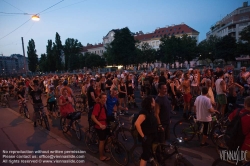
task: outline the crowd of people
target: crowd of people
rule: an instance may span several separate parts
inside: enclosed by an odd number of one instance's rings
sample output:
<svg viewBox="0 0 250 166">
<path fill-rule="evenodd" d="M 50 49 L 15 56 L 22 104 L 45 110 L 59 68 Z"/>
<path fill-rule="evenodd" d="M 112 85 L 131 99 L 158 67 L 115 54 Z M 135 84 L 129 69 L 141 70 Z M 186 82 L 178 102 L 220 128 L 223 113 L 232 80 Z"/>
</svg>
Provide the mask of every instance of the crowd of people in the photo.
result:
<svg viewBox="0 0 250 166">
<path fill-rule="evenodd" d="M 79 88 L 84 105 L 89 109 L 88 121 L 94 123 L 100 140 L 99 146 L 100 160 L 105 161 L 111 159 L 104 154 L 104 142 L 107 136 L 106 129 L 107 125 L 112 121 L 117 114 L 123 115 L 129 113 L 129 109 L 133 107 L 138 108 L 135 99 L 135 90 L 140 89 L 140 96 L 143 100 L 141 104 L 142 108 L 139 116 L 135 124 L 137 130 L 143 141 L 143 153 L 141 157 L 141 165 L 146 165 L 146 161 L 150 159 L 150 148 L 155 139 L 159 139 L 163 142 L 169 138 L 170 116 L 177 113 L 178 101 L 183 100 L 183 118 L 187 118 L 188 112 L 195 111 L 197 115 L 197 120 L 204 124 L 203 135 L 201 146 L 209 145 L 206 141 L 208 130 L 208 124 L 211 120 L 211 114 L 216 112 L 221 113 L 223 117 L 226 112 L 226 107 L 228 103 L 235 105 L 237 100 L 249 94 L 250 74 L 243 66 L 240 72 L 235 78 L 233 70 L 216 68 L 215 72 L 209 68 L 205 68 L 201 70 L 191 68 L 186 71 L 179 70 L 172 72 L 165 70 L 153 72 L 151 71 L 138 73 L 125 71 L 110 72 L 103 74 L 97 72 L 94 76 L 90 73 L 55 75 L 28 77 L 24 78 L 21 76 L 17 78 L 0 78 L 0 101 L 2 101 L 2 95 L 7 93 L 17 98 L 19 103 L 19 110 L 24 99 L 31 95 L 31 102 L 34 108 L 34 112 L 38 111 L 38 107 L 43 105 L 42 99 L 42 95 L 46 93 L 46 99 L 48 107 L 51 111 L 57 102 L 60 109 L 60 115 L 66 117 L 69 113 L 74 112 L 74 102 L 75 95 L 73 89 Z M 244 143 L 243 150 L 250 150 L 248 143 L 250 139 L 250 125 L 247 125 L 250 119 L 247 115 L 244 119 L 244 132 L 246 135 L 246 140 Z M 245 100 L 245 110 L 249 111 L 250 100 L 248 96 Z M 34 126 L 36 126 L 36 119 L 35 114 L 33 115 Z M 156 138 L 160 133 L 163 136 Z"/>
</svg>

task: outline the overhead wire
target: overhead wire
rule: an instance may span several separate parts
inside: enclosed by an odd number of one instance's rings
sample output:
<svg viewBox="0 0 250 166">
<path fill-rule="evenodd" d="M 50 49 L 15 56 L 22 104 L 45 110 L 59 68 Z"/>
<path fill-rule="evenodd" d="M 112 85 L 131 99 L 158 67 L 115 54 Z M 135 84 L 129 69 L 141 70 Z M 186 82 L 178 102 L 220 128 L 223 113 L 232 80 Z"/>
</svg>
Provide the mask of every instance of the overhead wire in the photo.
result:
<svg viewBox="0 0 250 166">
<path fill-rule="evenodd" d="M 9 35 L 24 25 L 29 21 L 32 19 L 30 18 L 18 27 L 6 35 L 0 38 L 0 40 L 1 40 Z M 62 0 L 57 3 L 53 5 L 38 13 L 36 14 L 38 15 L 47 10 L 55 6 L 65 0 Z M 10 5 L 16 8 L 15 6 L 12 5 L 8 3 Z M 3 1 L 7 3 L 5 0 L 3 0 Z M 17 8 L 19 11 L 20 9 Z"/>
<path fill-rule="evenodd" d="M 8 2 L 5 1 L 5 0 L 1 0 L 13 7 L 19 10 L 20 11 L 24 12 L 25 13 L 24 11 L 16 7 Z"/>
<path fill-rule="evenodd" d="M 0 13 L 5 14 L 13 14 L 26 15 L 32 15 L 34 14 L 22 13 L 12 13 L 4 12 L 0 12 Z"/>
</svg>

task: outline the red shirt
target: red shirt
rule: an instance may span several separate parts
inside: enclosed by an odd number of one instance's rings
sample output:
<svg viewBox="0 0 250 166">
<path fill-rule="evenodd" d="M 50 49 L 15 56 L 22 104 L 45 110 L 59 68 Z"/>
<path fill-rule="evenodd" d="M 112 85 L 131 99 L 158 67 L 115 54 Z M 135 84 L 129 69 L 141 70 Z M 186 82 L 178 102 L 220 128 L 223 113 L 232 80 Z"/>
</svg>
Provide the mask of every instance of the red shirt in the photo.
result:
<svg viewBox="0 0 250 166">
<path fill-rule="evenodd" d="M 242 125 L 242 129 L 244 136 L 245 134 L 245 139 L 243 144 L 242 145 L 241 150 L 245 150 L 243 151 L 247 150 L 250 151 L 250 114 L 246 114 L 248 115 L 246 115 L 241 118 Z M 228 118 L 229 118 L 230 121 L 236 116 L 237 112 L 238 109 L 235 110 L 230 114 Z M 243 109 L 242 109 L 240 112 L 241 115 L 243 113 L 249 110 Z M 250 111 L 248 112 L 250 113 Z"/>
<path fill-rule="evenodd" d="M 94 109 L 93 110 L 92 115 L 95 115 L 96 119 L 103 125 L 106 125 L 107 127 L 106 116 L 106 111 L 104 106 L 100 106 L 102 105 L 99 103 L 98 103 L 94 105 Z M 99 125 L 95 124 L 95 128 L 100 129 L 101 129 Z"/>
</svg>

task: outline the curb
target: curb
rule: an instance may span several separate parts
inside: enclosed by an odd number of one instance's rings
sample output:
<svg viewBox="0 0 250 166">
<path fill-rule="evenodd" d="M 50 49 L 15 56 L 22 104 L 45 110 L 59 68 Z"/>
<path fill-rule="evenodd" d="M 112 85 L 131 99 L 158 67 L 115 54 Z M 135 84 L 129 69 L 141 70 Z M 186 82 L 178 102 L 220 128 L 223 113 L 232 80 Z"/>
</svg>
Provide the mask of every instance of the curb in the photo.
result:
<svg viewBox="0 0 250 166">
<path fill-rule="evenodd" d="M 41 128 L 36 128 L 43 132 L 47 133 L 50 136 L 55 139 L 62 144 L 71 149 L 78 150 L 82 150 L 73 145 L 69 142 L 63 139 L 57 135 L 51 132 L 46 130 L 42 130 Z M 97 164 L 99 166 L 109 166 L 109 165 L 103 162 L 89 154 L 85 153 L 84 155 L 87 160 L 94 163 L 95 164 Z M 4 108 L 10 111 L 14 114 L 20 117 L 20 114 L 10 108 Z M 26 121 L 30 123 L 31 123 L 33 122 L 29 119 L 25 118 L 25 122 Z"/>
</svg>

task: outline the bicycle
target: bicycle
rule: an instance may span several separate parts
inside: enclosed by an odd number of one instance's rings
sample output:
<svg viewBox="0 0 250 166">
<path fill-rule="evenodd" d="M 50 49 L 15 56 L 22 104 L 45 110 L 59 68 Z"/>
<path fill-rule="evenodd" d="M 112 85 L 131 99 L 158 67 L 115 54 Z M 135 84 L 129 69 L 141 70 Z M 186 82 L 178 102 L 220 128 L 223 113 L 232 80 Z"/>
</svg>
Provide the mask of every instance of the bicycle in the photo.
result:
<svg viewBox="0 0 250 166">
<path fill-rule="evenodd" d="M 66 133 L 71 129 L 74 131 L 75 131 L 77 139 L 80 140 L 81 140 L 81 133 L 80 126 L 78 121 L 81 117 L 81 112 L 77 111 L 77 112 L 70 113 L 66 116 L 68 117 L 61 117 L 60 121 L 60 125 L 63 132 Z M 68 124 L 66 123 L 66 119 L 69 119 L 70 121 L 70 123 Z"/>
<path fill-rule="evenodd" d="M 54 112 L 56 114 L 57 115 L 55 116 L 59 118 L 60 116 L 59 108 L 56 100 L 55 103 L 52 107 L 52 110 L 49 110 L 48 108 L 49 114 L 50 112 L 49 116 L 52 116 Z M 47 103 L 47 108 L 49 104 L 50 103 Z"/>
<path fill-rule="evenodd" d="M 84 103 L 84 100 L 81 95 L 76 95 L 75 98 L 76 96 L 75 103 L 75 108 L 77 111 L 81 111 L 83 114 L 83 112 L 88 113 L 89 109 L 88 111 L 86 100 Z"/>
<path fill-rule="evenodd" d="M 179 154 L 178 147 L 178 142 L 182 142 L 181 138 L 180 140 L 179 138 L 178 141 L 173 141 L 173 142 L 169 144 L 162 143 L 156 142 L 158 143 L 153 143 L 152 148 L 152 155 L 154 163 L 151 163 L 151 165 L 160 165 L 165 166 L 166 164 L 166 160 L 171 158 L 171 157 L 175 155 L 175 159 L 174 164 L 176 166 L 184 165 L 182 166 L 193 166 L 180 152 Z M 140 145 L 136 144 L 134 144 L 130 151 L 131 155 L 131 158 L 135 166 L 141 165 L 140 164 L 140 157 L 142 153 L 142 149 Z"/>
<path fill-rule="evenodd" d="M 110 152 L 112 157 L 115 161 L 118 164 L 123 166 L 128 164 L 129 158 L 127 150 L 123 144 L 118 140 L 118 134 L 122 132 L 122 136 L 126 141 L 126 137 L 123 131 L 122 127 L 124 124 L 120 122 L 119 117 L 118 115 L 115 119 L 114 123 L 112 125 L 108 125 L 107 128 L 110 132 L 105 142 L 105 145 L 104 145 L 106 153 L 108 151 Z M 85 134 L 85 143 L 87 147 L 90 151 L 94 153 L 98 153 L 99 149 L 98 150 L 99 144 L 98 146 L 99 140 L 98 136 L 93 125 L 91 126 L 90 126 L 88 130 Z"/>
<path fill-rule="evenodd" d="M 26 99 L 21 101 L 22 103 L 21 102 L 20 114 L 22 114 L 27 118 L 28 118 L 29 120 L 30 116 L 28 109 L 27 104 L 26 104 L 28 100 L 27 101 Z"/>
<path fill-rule="evenodd" d="M 9 93 L 5 93 L 1 95 L 1 102 L 2 106 L 7 107 L 9 107 Z"/>
<path fill-rule="evenodd" d="M 173 129 L 174 133 L 174 136 L 177 138 L 181 138 L 186 142 L 191 141 L 194 137 L 196 134 L 199 140 L 202 136 L 203 132 L 203 126 L 202 122 L 198 122 L 196 118 L 195 114 L 190 114 L 188 118 L 189 119 L 183 119 L 179 121 L 175 124 Z M 225 128 L 225 123 L 224 118 L 217 118 L 216 115 L 212 115 L 212 120 L 209 125 L 210 125 L 210 128 L 209 133 L 211 136 L 212 141 L 216 146 L 220 147 L 225 145 L 224 142 L 222 146 L 220 139 L 221 141 L 221 137 L 220 137 L 215 134 L 219 131 L 217 130 L 223 131 L 221 130 Z"/>
<path fill-rule="evenodd" d="M 36 121 L 41 127 L 43 123 L 44 121 L 45 126 L 48 131 L 50 130 L 50 126 L 48 120 L 48 118 L 44 110 L 44 106 L 40 106 L 38 107 L 39 111 L 35 112 L 36 116 Z"/>
</svg>

